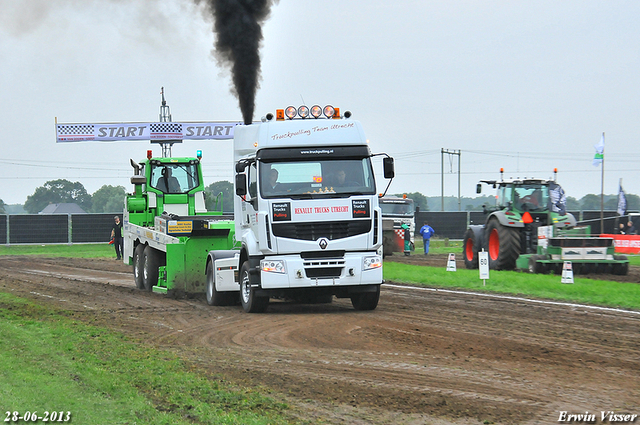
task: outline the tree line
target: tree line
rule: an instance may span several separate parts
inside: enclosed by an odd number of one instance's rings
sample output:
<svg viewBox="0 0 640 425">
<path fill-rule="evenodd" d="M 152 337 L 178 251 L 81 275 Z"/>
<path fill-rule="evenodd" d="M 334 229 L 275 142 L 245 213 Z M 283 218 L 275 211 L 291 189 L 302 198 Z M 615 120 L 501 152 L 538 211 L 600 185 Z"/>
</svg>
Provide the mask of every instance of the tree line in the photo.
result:
<svg viewBox="0 0 640 425">
<path fill-rule="evenodd" d="M 63 179 L 49 181 L 36 189 L 32 195 L 28 196 L 23 207 L 28 214 L 37 214 L 50 204 L 69 203 L 75 203 L 85 211 L 91 213 L 122 213 L 124 206 L 125 187 L 120 186 L 104 185 L 91 195 L 80 182 L 73 182 Z M 428 197 L 419 192 L 394 194 L 401 197 L 405 195 L 414 201 L 414 206 L 421 211 L 440 211 L 444 202 L 444 211 L 481 211 L 484 205 L 495 205 L 495 197 L 486 195 L 473 198 L 465 197 L 458 198 L 453 196 L 441 197 Z M 205 202 L 208 211 L 221 210 L 225 212 L 232 212 L 234 195 L 233 184 L 228 181 L 217 181 L 206 187 Z M 601 200 L 599 195 L 589 194 L 579 199 L 569 196 L 567 200 L 567 210 L 572 211 L 600 210 Z M 633 194 L 626 194 L 627 211 L 640 211 L 640 197 Z M 617 195 L 604 195 L 604 210 L 617 210 L 618 199 Z M 0 198 L 0 214 L 6 214 L 5 208 L 6 204 Z"/>
</svg>

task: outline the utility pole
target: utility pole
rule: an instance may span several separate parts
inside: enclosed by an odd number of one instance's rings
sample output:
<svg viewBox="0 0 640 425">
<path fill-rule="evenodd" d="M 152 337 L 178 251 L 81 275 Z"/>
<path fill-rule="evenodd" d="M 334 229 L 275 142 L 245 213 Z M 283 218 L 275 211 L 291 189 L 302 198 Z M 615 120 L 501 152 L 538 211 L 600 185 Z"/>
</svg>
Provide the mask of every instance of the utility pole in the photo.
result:
<svg viewBox="0 0 640 425">
<path fill-rule="evenodd" d="M 444 211 L 444 155 L 448 154 L 451 162 L 451 156 L 458 156 L 458 210 L 461 211 L 460 181 L 460 166 L 461 150 L 448 150 L 441 147 L 441 211 Z"/>
</svg>

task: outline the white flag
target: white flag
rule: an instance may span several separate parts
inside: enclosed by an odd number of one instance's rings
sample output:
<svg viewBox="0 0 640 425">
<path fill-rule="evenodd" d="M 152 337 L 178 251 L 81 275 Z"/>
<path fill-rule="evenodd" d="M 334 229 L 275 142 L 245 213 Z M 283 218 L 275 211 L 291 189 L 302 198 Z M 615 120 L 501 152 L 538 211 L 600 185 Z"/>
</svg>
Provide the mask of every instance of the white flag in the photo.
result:
<svg viewBox="0 0 640 425">
<path fill-rule="evenodd" d="M 626 213 L 627 204 L 626 199 L 625 193 L 621 185 L 621 183 L 619 186 L 618 203 L 617 211 L 620 216 L 624 216 Z"/>
<path fill-rule="evenodd" d="M 603 162 L 604 154 L 604 140 L 605 136 L 603 131 L 602 136 L 600 141 L 598 144 L 594 145 L 596 152 L 592 163 L 594 166 L 598 166 Z"/>
</svg>

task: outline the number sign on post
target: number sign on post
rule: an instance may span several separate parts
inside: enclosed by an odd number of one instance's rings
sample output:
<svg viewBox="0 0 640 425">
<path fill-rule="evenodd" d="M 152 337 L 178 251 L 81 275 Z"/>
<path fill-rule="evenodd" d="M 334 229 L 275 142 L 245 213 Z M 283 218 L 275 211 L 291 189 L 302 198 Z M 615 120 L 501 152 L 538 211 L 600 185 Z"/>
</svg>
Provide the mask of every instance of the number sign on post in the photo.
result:
<svg viewBox="0 0 640 425">
<path fill-rule="evenodd" d="M 478 252 L 479 273 L 479 277 L 483 280 L 483 287 L 486 283 L 486 279 L 489 279 L 489 265 L 488 252 L 484 251 Z"/>
</svg>

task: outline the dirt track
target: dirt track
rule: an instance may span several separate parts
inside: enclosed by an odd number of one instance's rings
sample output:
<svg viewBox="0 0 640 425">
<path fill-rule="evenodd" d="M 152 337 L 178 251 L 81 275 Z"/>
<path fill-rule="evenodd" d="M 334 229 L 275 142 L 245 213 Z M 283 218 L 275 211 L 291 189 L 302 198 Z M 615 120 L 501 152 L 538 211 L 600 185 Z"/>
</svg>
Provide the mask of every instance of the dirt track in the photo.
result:
<svg viewBox="0 0 640 425">
<path fill-rule="evenodd" d="M 363 424 L 464 424 L 488 423 L 521 424 L 557 423 L 561 410 L 576 414 L 612 410 L 640 414 L 640 314 L 475 295 L 384 285 L 378 309 L 372 312 L 355 312 L 347 299 L 323 305 L 301 305 L 273 302 L 266 314 L 245 314 L 240 307 L 210 307 L 201 299 L 174 299 L 135 290 L 129 268 L 113 260 L 34 259 L 25 257 L 0 257 L 0 290 L 77 312 L 75 316 L 97 325 L 111 327 L 161 347 L 174 350 L 206 372 L 242 385 L 263 386 L 297 407 L 305 418 L 315 417 L 330 423 Z M 399 256 L 390 260 L 426 263 L 418 255 L 404 259 Z"/>
</svg>

